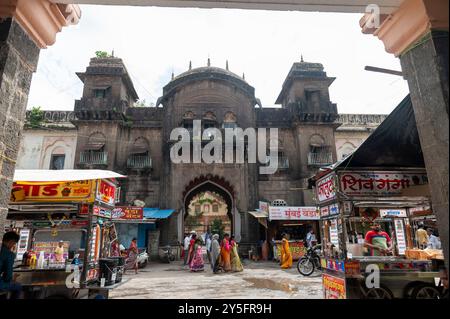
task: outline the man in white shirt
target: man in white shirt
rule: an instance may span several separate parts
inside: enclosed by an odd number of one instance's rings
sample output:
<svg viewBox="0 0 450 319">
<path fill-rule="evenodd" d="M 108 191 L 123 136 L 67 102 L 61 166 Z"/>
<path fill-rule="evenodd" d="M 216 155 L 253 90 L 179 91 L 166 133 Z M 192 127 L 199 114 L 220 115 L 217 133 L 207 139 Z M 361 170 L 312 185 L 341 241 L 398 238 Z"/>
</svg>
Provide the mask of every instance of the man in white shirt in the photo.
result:
<svg viewBox="0 0 450 319">
<path fill-rule="evenodd" d="M 310 248 L 316 244 L 317 242 L 316 235 L 315 237 L 314 231 L 313 229 L 309 229 L 311 230 L 307 233 L 306 240 L 308 248 Z"/>
<path fill-rule="evenodd" d="M 184 265 L 188 264 L 187 263 L 187 260 L 189 251 L 189 247 L 191 238 L 192 235 L 190 235 L 186 233 L 185 235 L 184 242 L 184 248 L 183 246 L 184 252 Z"/>
</svg>

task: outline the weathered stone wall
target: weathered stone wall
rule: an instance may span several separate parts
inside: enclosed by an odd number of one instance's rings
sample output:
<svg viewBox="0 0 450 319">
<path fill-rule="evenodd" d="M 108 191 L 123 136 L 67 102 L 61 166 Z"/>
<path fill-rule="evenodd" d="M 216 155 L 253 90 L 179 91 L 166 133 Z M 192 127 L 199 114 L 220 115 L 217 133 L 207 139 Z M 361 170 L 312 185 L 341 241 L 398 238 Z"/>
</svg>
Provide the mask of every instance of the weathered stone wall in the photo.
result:
<svg viewBox="0 0 450 319">
<path fill-rule="evenodd" d="M 440 235 L 448 270 L 449 250 L 449 159 L 449 89 L 448 82 L 449 76 L 448 72 L 449 68 L 449 43 L 448 32 L 432 32 L 423 38 L 419 44 L 401 56 L 402 69 L 408 82 L 423 154 L 431 189 L 433 210 L 437 218 Z"/>
<path fill-rule="evenodd" d="M 7 19 L 0 19 L 0 239 L 4 230 L 4 223 L 7 213 L 7 206 L 10 196 L 10 192 L 25 118 L 25 113 L 32 76 L 36 69 L 40 50 L 14 19 L 9 18 Z"/>
</svg>

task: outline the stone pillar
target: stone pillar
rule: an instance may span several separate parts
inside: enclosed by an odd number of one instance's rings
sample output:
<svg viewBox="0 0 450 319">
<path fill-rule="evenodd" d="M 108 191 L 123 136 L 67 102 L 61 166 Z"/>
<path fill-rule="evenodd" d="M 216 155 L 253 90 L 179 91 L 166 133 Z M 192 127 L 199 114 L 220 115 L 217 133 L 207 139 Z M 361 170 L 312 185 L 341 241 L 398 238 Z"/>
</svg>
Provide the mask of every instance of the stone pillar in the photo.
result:
<svg viewBox="0 0 450 319">
<path fill-rule="evenodd" d="M 448 80 L 449 64 L 449 43 L 448 32 L 442 31 L 432 31 L 426 35 L 414 46 L 400 57 L 403 73 L 408 82 L 419 135 L 432 195 L 432 207 L 438 221 L 438 226 L 448 270 L 448 264 L 449 252 L 448 248 L 449 242 L 449 122 L 449 105 L 448 101 L 449 95 Z"/>
<path fill-rule="evenodd" d="M 7 213 L 7 206 L 10 196 L 10 191 L 23 127 L 28 96 L 33 72 L 36 71 L 40 49 L 30 38 L 24 31 L 14 18 L 8 18 L 4 19 L 0 19 L 0 236 L 2 236 L 4 229 L 4 224 Z"/>
</svg>

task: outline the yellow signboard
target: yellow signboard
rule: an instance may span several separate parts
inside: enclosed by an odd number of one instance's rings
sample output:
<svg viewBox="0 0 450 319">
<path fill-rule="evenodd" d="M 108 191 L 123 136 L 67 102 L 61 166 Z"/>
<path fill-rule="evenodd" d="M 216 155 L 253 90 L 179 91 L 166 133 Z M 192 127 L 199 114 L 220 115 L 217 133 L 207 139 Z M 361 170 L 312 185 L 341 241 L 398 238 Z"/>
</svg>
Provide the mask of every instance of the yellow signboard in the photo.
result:
<svg viewBox="0 0 450 319">
<path fill-rule="evenodd" d="M 57 182 L 14 182 L 12 188 L 10 201 L 13 202 L 93 202 L 95 197 L 96 184 L 97 180 L 83 180 L 79 181 Z"/>
</svg>

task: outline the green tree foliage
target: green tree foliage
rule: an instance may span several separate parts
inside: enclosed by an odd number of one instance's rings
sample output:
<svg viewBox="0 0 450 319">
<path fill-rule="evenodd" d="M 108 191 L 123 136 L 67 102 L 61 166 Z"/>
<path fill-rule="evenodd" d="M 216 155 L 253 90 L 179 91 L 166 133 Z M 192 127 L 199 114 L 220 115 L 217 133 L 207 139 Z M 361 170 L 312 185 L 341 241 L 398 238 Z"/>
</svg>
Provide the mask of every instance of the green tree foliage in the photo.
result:
<svg viewBox="0 0 450 319">
<path fill-rule="evenodd" d="M 40 127 L 44 119 L 44 112 L 42 111 L 40 106 L 36 107 L 33 107 L 30 113 L 28 121 L 30 126 L 34 128 L 36 128 Z"/>
<path fill-rule="evenodd" d="M 223 224 L 221 219 L 217 218 L 215 219 L 214 219 L 211 225 L 211 230 L 212 234 L 219 234 L 220 238 L 223 238 L 225 227 Z"/>
<path fill-rule="evenodd" d="M 95 54 L 97 58 L 104 58 L 111 57 L 111 55 L 105 51 L 96 51 Z"/>
</svg>

